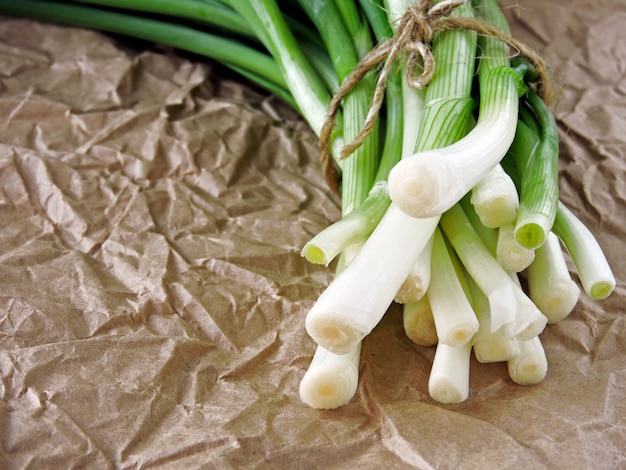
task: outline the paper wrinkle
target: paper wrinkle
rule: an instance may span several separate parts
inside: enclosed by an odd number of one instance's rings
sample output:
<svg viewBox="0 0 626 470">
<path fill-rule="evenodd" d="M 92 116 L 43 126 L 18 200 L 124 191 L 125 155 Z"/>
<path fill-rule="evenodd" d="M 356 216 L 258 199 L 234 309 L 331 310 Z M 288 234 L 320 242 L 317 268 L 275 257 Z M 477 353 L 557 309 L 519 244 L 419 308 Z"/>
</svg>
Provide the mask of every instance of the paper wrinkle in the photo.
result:
<svg viewBox="0 0 626 470">
<path fill-rule="evenodd" d="M 306 313 L 333 277 L 332 269 L 309 264 L 299 255 L 304 242 L 340 215 L 339 199 L 329 192 L 318 164 L 315 137 L 287 106 L 231 79 L 216 77 L 211 66 L 161 47 L 143 51 L 95 32 L 0 17 L 0 386 L 0 468 L 391 468 L 618 468 L 626 463 L 625 285 L 624 223 L 626 219 L 624 75 L 626 59 L 620 36 L 626 19 L 618 0 L 605 0 L 590 7 L 582 0 L 564 6 L 557 0 L 505 1 L 515 35 L 543 52 L 563 87 L 556 109 L 562 148 L 560 181 L 562 199 L 592 230 L 607 253 L 618 280 L 614 295 L 597 304 L 583 296 L 571 316 L 541 333 L 549 363 L 546 381 L 534 387 L 518 387 L 508 379 L 505 364 L 471 364 L 469 400 L 456 406 L 440 406 L 428 397 L 427 381 L 435 349 L 416 347 L 404 336 L 400 309 L 394 305 L 363 345 L 359 387 L 352 403 L 336 411 L 308 409 L 298 398 L 298 386 L 316 347 L 303 328 Z"/>
</svg>

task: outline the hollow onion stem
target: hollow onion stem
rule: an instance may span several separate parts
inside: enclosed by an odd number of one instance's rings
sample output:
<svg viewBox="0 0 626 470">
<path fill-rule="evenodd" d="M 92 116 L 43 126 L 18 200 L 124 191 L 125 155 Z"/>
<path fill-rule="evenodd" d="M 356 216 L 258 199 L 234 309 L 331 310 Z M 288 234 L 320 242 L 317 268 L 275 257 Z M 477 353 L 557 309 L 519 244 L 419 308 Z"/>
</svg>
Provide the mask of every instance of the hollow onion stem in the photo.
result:
<svg viewBox="0 0 626 470">
<path fill-rule="evenodd" d="M 345 354 L 338 355 L 328 351 L 321 347 L 317 346 L 314 356 L 300 383 L 299 390 L 300 397 L 303 402 L 313 408 L 320 409 L 333 409 L 345 405 L 354 397 L 358 384 L 358 371 L 360 359 L 361 343 L 359 342 Z"/>
<path fill-rule="evenodd" d="M 363 244 L 378 224 L 389 206 L 390 202 L 386 188 L 386 182 L 380 181 L 373 187 L 365 201 L 355 209 L 324 229 L 307 242 L 303 248 L 302 254 L 309 262 L 327 265 L 350 245 L 357 243 Z"/>
<path fill-rule="evenodd" d="M 547 360 L 543 346 L 539 337 L 537 336 L 525 341 L 520 341 L 520 353 L 507 362 L 507 367 L 510 378 L 516 383 L 522 385 L 532 385 L 540 383 L 546 377 L 548 366 Z"/>
<path fill-rule="evenodd" d="M 521 245 L 515 237 L 513 224 L 507 224 L 502 226 L 498 230 L 496 248 L 496 257 L 500 265 L 508 272 L 520 272 L 526 269 L 532 262 L 535 256 L 535 250 L 527 248 Z"/>
<path fill-rule="evenodd" d="M 468 398 L 469 394 L 469 382 L 471 343 L 467 343 L 461 346 L 452 346 L 444 344 L 440 342 L 437 346 L 429 378 L 428 387 L 430 396 L 439 403 L 448 404 L 457 404 L 462 402 Z"/>
</svg>

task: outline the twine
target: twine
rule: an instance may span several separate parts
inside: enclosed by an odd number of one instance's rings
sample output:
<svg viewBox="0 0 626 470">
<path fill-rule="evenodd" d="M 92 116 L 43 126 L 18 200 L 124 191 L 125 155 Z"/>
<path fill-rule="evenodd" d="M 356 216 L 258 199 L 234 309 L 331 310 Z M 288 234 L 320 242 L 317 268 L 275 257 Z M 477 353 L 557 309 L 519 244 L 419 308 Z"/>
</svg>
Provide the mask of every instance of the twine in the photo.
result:
<svg viewBox="0 0 626 470">
<path fill-rule="evenodd" d="M 434 32 L 453 29 L 473 30 L 480 34 L 501 40 L 531 62 L 537 72 L 538 77 L 537 85 L 539 94 L 546 103 L 550 104 L 555 95 L 548 66 L 540 55 L 528 46 L 486 22 L 477 18 L 448 17 L 453 11 L 468 0 L 444 0 L 434 5 L 432 0 L 418 0 L 415 5 L 408 8 L 399 23 L 394 36 L 380 43 L 367 54 L 350 74 L 345 78 L 329 104 L 318 142 L 320 157 L 327 180 L 332 189 L 337 191 L 337 170 L 331 157 L 330 141 L 337 114 L 343 100 L 367 74 L 382 63 L 383 65 L 377 79 L 370 108 L 361 129 L 352 141 L 344 146 L 340 152 L 340 158 L 346 158 L 359 148 L 374 128 L 383 102 L 388 76 L 400 54 L 408 54 L 405 70 L 406 80 L 410 86 L 419 89 L 426 87 L 434 73 L 435 61 L 429 46 Z M 421 58 L 421 73 L 417 73 L 417 65 Z"/>
</svg>

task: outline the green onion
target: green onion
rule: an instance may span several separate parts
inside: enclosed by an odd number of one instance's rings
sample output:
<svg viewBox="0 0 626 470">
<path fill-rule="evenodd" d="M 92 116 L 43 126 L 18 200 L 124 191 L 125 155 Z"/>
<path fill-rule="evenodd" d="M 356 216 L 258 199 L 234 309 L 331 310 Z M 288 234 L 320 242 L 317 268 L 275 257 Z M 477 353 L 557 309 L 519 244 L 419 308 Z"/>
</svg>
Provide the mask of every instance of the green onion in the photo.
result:
<svg viewBox="0 0 626 470">
<path fill-rule="evenodd" d="M 580 296 L 580 289 L 571 277 L 567 265 L 558 237 L 553 232 L 549 232 L 543 245 L 535 251 L 535 259 L 528 268 L 527 273 L 529 292 L 529 296 L 547 318 L 549 323 L 555 323 L 565 318 L 574 308 Z"/>
<path fill-rule="evenodd" d="M 469 392 L 469 376 L 471 348 L 471 343 L 469 342 L 461 346 L 452 346 L 444 344 L 440 342 L 437 346 L 429 378 L 428 386 L 429 394 L 433 399 L 440 403 L 447 404 L 457 404 L 467 399 Z"/>
<path fill-rule="evenodd" d="M 456 205 L 442 215 L 440 224 L 446 236 L 454 248 L 465 268 L 472 278 L 487 297 L 492 314 L 491 319 L 491 330 L 494 331 L 506 325 L 514 324 L 517 305 L 508 273 L 501 267 L 485 245 L 460 206 Z"/>
<path fill-rule="evenodd" d="M 538 336 L 525 341 L 520 341 L 520 351 L 518 355 L 507 362 L 507 367 L 510 378 L 516 383 L 522 385 L 532 385 L 540 383 L 546 377 L 548 365 L 545 351 L 539 337 Z"/>
<path fill-rule="evenodd" d="M 409 217 L 392 204 L 370 237 L 347 267 L 342 271 L 320 296 L 306 318 L 305 325 L 308 333 L 316 342 L 331 351 L 341 354 L 370 333 L 382 317 L 410 272 L 420 254 L 427 245 L 438 222 L 438 217 L 423 219 Z M 435 90 L 455 90 L 454 96 L 466 101 L 462 95 L 470 96 L 475 54 L 475 34 L 464 31 L 445 31 L 437 35 L 440 39 L 433 42 L 433 53 L 439 62 L 447 65 L 448 75 L 441 70 L 430 85 Z M 451 113 L 441 120 L 443 126 L 439 131 L 439 136 L 435 139 L 426 134 L 430 142 L 438 142 L 444 145 L 457 134 L 453 131 L 460 126 L 466 130 L 468 116 L 464 113 Z M 462 13 L 472 12 L 469 5 L 464 5 Z M 438 108 L 430 106 L 431 112 L 437 112 Z M 438 79 L 444 85 L 436 85 Z M 433 102 L 440 97 L 432 97 Z"/>
<path fill-rule="evenodd" d="M 564 204 L 560 202 L 558 208 L 553 230 L 565 246 L 575 266 L 583 287 L 588 296 L 595 300 L 603 300 L 613 292 L 616 282 L 608 262 L 596 239 L 590 231 Z"/>
<path fill-rule="evenodd" d="M 487 173 L 471 190 L 471 202 L 483 225 L 492 228 L 496 228 L 509 224 L 515 223 L 519 206 L 519 198 L 516 186 L 509 175 L 505 171 L 499 163 Z"/>
<path fill-rule="evenodd" d="M 299 392 L 301 400 L 312 408 L 323 409 L 331 409 L 339 407 L 349 402 L 355 394 L 358 384 L 358 371 L 361 343 L 357 343 L 354 348 L 342 355 L 334 354 L 318 346 L 310 364 L 300 383 Z"/>
<path fill-rule="evenodd" d="M 532 262 L 535 256 L 535 250 L 527 248 L 521 245 L 515 237 L 513 224 L 502 225 L 498 230 L 496 249 L 496 257 L 500 265 L 508 272 L 520 272 L 526 269 Z"/>
<path fill-rule="evenodd" d="M 507 334 L 504 328 L 499 328 L 494 331 L 491 327 L 491 313 L 487 297 L 483 293 L 473 280 L 469 279 L 469 287 L 471 291 L 471 296 L 472 306 L 475 312 L 479 322 L 479 329 L 474 336 L 472 340 L 472 345 L 475 357 L 479 362 L 483 363 L 500 362 L 507 361 L 515 357 L 520 351 L 519 340 Z"/>
<path fill-rule="evenodd" d="M 508 66 L 508 48 L 498 40 L 480 37 L 482 53 L 479 70 L 480 98 L 480 110 L 477 124 L 464 138 L 446 147 L 417 153 L 400 161 L 389 174 L 389 190 L 392 201 L 408 214 L 414 217 L 431 217 L 439 215 L 454 205 L 480 181 L 505 155 L 514 138 L 517 120 L 519 97 L 526 89 L 520 76 Z M 482 12 L 486 19 L 502 29 L 507 25 L 495 1 L 485 0 L 482 4 Z"/>
<path fill-rule="evenodd" d="M 562 202 L 558 202 L 554 223 L 552 229 L 564 245 L 573 261 L 585 293 L 592 299 L 600 300 L 609 296 L 615 287 L 615 279 L 609 264 L 598 242 L 591 232 Z M 524 164 L 536 147 L 539 138 L 529 126 L 519 121 L 516 137 L 510 151 L 510 155 L 503 162 L 506 166 L 508 172 L 519 187 L 521 185 L 518 167 Z"/>
<path fill-rule="evenodd" d="M 541 133 L 539 143 L 534 152 L 528 158 L 523 169 L 520 190 L 520 205 L 515 230 L 515 236 L 521 245 L 532 249 L 542 245 L 547 234 L 551 229 L 556 215 L 558 200 L 558 133 L 556 123 L 551 113 L 545 104 L 537 94 L 530 90 L 527 98 L 535 113 L 541 127 Z"/>
<path fill-rule="evenodd" d="M 478 330 L 479 323 L 462 286 L 449 254 L 448 247 L 439 230 L 435 230 L 432 254 L 431 278 L 428 291 L 428 296 L 440 344 L 446 344 L 452 346 L 461 346 L 469 342 Z"/>
<path fill-rule="evenodd" d="M 320 232 L 305 244 L 302 251 L 303 256 L 312 263 L 328 265 L 336 256 L 354 244 L 362 244 L 373 231 L 386 211 L 390 203 L 385 182 L 381 181 L 374 186 L 365 201 L 358 207 Z"/>
</svg>

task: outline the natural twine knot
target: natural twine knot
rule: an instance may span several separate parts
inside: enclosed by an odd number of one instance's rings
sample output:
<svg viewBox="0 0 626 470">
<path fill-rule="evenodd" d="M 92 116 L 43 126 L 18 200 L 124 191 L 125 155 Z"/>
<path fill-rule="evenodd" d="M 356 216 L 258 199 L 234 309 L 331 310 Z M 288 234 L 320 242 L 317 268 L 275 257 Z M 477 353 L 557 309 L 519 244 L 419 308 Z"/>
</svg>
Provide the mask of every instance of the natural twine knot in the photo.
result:
<svg viewBox="0 0 626 470">
<path fill-rule="evenodd" d="M 318 143 L 321 161 L 331 188 L 337 191 L 337 172 L 330 155 L 330 141 L 337 114 L 343 100 L 369 72 L 384 62 L 377 79 L 370 108 L 361 129 L 351 142 L 346 144 L 340 151 L 340 158 L 346 158 L 361 146 L 376 124 L 383 101 L 388 77 L 396 60 L 400 54 L 406 54 L 405 78 L 409 85 L 418 89 L 425 88 L 434 75 L 435 63 L 430 44 L 434 32 L 447 29 L 460 29 L 471 30 L 503 41 L 531 62 L 536 69 L 539 78 L 538 83 L 540 95 L 549 104 L 553 95 L 550 72 L 542 57 L 530 48 L 486 22 L 476 18 L 448 17 L 453 11 L 468 0 L 444 0 L 433 5 L 434 0 L 418 0 L 415 5 L 409 7 L 399 22 L 394 36 L 380 43 L 367 54 L 350 74 L 345 78 L 329 104 L 325 121 L 320 132 Z"/>
<path fill-rule="evenodd" d="M 342 148 L 340 157 L 345 158 L 358 149 L 375 126 L 383 101 L 388 76 L 396 60 L 401 53 L 408 53 L 405 70 L 407 83 L 411 86 L 420 89 L 425 87 L 431 79 L 434 72 L 434 59 L 429 45 L 432 39 L 433 31 L 443 28 L 437 25 L 438 21 L 447 16 L 456 8 L 468 0 L 444 0 L 432 6 L 433 0 L 419 0 L 416 4 L 408 8 L 398 25 L 394 36 L 373 48 L 351 73 L 346 77 L 330 102 L 325 121 L 320 133 L 319 142 L 322 163 L 328 170 L 330 166 L 330 140 L 337 113 L 343 100 L 368 73 L 382 62 L 384 63 L 377 80 L 371 105 L 362 128 L 352 141 Z M 421 58 L 421 73 L 418 73 L 418 62 Z"/>
</svg>

